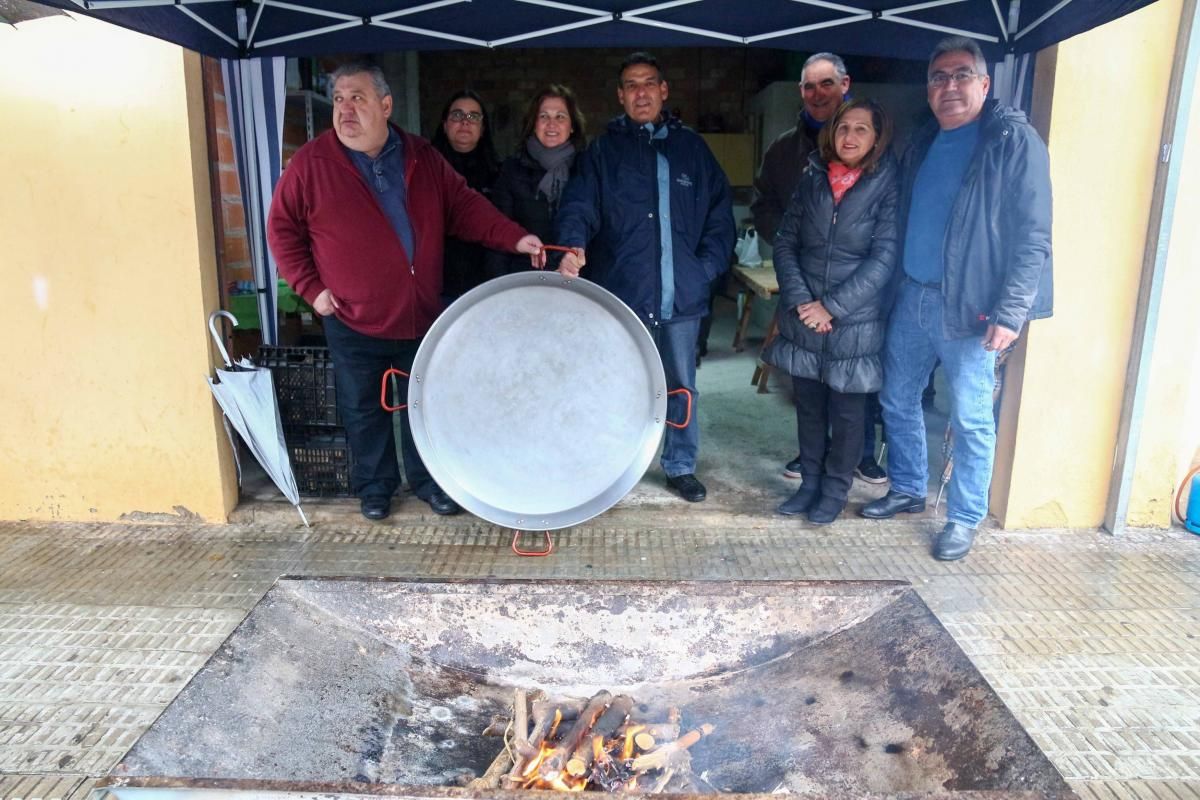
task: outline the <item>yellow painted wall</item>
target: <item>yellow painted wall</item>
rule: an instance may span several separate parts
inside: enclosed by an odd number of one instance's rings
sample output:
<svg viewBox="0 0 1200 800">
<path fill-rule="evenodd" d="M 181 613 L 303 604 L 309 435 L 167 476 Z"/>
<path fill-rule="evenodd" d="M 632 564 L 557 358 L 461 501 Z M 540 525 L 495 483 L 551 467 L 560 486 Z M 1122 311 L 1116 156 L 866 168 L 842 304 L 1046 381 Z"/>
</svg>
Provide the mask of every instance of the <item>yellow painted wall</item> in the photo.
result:
<svg viewBox="0 0 1200 800">
<path fill-rule="evenodd" d="M 1146 402 L 1149 413 L 1144 415 L 1127 518 L 1128 525 L 1168 527 L 1175 490 L 1200 453 L 1200 264 L 1200 234 L 1195 221 L 1200 220 L 1200 82 L 1192 94 L 1186 148 L 1175 153 L 1181 160 L 1180 186 L 1168 254 L 1163 293 Z"/>
<path fill-rule="evenodd" d="M 236 487 L 224 434 L 205 381 L 211 362 L 205 319 L 218 302 L 199 58 L 179 48 L 90 19 L 57 17 L 0 29 L 0 170 L 5 186 L 0 196 L 0 289 L 5 300 L 0 395 L 0 519 L 89 520 L 198 518 L 222 523 L 236 501 Z"/>
<path fill-rule="evenodd" d="M 1006 493 L 993 492 L 993 509 L 1005 527 L 1096 526 L 1102 522 L 1111 474 L 1148 219 L 1169 76 L 1181 5 L 1179 0 L 1161 0 L 1139 11 L 1058 45 L 1048 140 L 1054 201 L 1055 317 L 1031 324 L 1018 362 L 1021 384 L 1018 409 L 1012 408 L 1013 397 L 1006 396 L 1000 436 L 1010 435 L 1012 470 Z"/>
</svg>

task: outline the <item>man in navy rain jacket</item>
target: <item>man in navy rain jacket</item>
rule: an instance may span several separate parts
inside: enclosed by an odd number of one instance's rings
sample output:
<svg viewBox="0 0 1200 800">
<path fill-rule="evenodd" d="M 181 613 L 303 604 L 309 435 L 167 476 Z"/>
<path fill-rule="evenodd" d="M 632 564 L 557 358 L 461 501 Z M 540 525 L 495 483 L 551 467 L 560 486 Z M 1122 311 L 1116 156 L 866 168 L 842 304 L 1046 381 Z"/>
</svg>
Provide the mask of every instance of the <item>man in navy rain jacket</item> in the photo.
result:
<svg viewBox="0 0 1200 800">
<path fill-rule="evenodd" d="M 578 249 L 564 257 L 558 271 L 575 278 L 586 262 L 586 277 L 615 294 L 643 320 L 658 347 L 669 390 L 685 388 L 696 398 L 695 380 L 697 339 L 702 318 L 707 315 L 711 285 L 729 269 L 735 238 L 729 182 L 702 137 L 662 112 L 669 88 L 657 61 L 647 53 L 632 53 L 621 66 L 617 94 L 625 113 L 609 123 L 606 133 L 595 140 L 582 157 L 578 172 L 566 188 L 556 222 L 561 243 Z M 661 461 L 668 485 L 690 502 L 704 501 L 707 491 L 695 475 L 699 439 L 695 398 L 690 422 L 683 430 L 667 427 Z M 671 397 L 670 420 L 683 420 L 684 402 L 678 395 Z"/>
</svg>

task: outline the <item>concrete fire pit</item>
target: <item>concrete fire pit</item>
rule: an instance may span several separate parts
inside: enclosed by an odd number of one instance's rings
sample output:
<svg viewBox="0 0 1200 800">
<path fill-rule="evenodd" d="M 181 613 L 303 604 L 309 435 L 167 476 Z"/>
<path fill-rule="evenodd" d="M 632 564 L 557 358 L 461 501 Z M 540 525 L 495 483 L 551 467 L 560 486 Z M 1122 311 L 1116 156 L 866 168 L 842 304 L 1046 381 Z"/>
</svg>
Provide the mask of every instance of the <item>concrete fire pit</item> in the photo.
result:
<svg viewBox="0 0 1200 800">
<path fill-rule="evenodd" d="M 460 785 L 486 770 L 502 740 L 480 735 L 495 715 L 507 715 L 515 688 L 544 691 L 549 697 L 586 698 L 601 690 L 630 695 L 637 703 L 631 717 L 661 719 L 671 706 L 681 710 L 684 728 L 710 722 L 714 731 L 691 748 L 692 766 L 706 792 L 844 797 L 891 796 L 1071 797 L 1068 786 L 909 585 L 897 582 L 425 582 L 394 579 L 281 578 L 101 785 L 119 798 L 153 796 L 207 797 L 233 793 L 285 793 L 290 797 L 373 795 L 412 797 L 478 797 Z M 528 797 L 529 792 L 497 791 L 487 796 Z"/>
</svg>

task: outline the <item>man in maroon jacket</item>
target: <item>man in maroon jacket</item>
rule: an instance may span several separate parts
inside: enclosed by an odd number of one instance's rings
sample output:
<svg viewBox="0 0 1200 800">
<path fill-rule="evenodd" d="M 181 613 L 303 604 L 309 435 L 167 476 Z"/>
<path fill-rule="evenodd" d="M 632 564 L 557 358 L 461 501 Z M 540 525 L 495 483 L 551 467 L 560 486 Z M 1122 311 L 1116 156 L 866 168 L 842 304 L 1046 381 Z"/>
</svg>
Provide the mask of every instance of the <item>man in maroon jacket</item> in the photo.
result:
<svg viewBox="0 0 1200 800">
<path fill-rule="evenodd" d="M 282 277 L 320 313 L 334 363 L 338 406 L 354 459 L 351 480 L 365 518 L 376 520 L 387 518 L 400 481 L 391 416 L 379 404 L 380 381 L 389 366 L 409 372 L 421 339 L 442 309 L 443 243 L 447 234 L 494 249 L 529 254 L 536 267 L 544 263 L 540 240 L 503 216 L 481 195 L 472 190 L 427 141 L 388 124 L 393 100 L 381 69 L 353 63 L 333 72 L 333 129 L 303 146 L 291 159 L 276 188 L 268 220 L 268 241 Z M 438 514 L 455 514 L 461 510 L 432 480 L 413 442 L 406 415 L 402 414 L 401 443 L 405 474 L 412 490 Z"/>
</svg>

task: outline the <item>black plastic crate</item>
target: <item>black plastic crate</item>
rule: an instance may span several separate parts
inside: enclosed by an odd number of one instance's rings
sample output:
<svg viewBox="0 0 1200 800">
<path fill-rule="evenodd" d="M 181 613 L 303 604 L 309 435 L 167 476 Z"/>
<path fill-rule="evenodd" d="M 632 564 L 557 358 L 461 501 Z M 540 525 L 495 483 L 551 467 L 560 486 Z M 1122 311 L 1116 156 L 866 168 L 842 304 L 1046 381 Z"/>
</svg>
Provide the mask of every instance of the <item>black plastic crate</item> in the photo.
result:
<svg viewBox="0 0 1200 800">
<path fill-rule="evenodd" d="M 342 497 L 351 495 L 350 476 L 352 457 L 344 430 L 309 426 L 285 430 L 285 437 L 299 494 L 308 497 Z"/>
<path fill-rule="evenodd" d="M 258 356 L 258 364 L 271 370 L 282 421 L 285 429 L 300 427 L 341 427 L 341 422 L 337 409 L 333 362 L 327 347 L 298 347 L 260 346 Z"/>
</svg>

